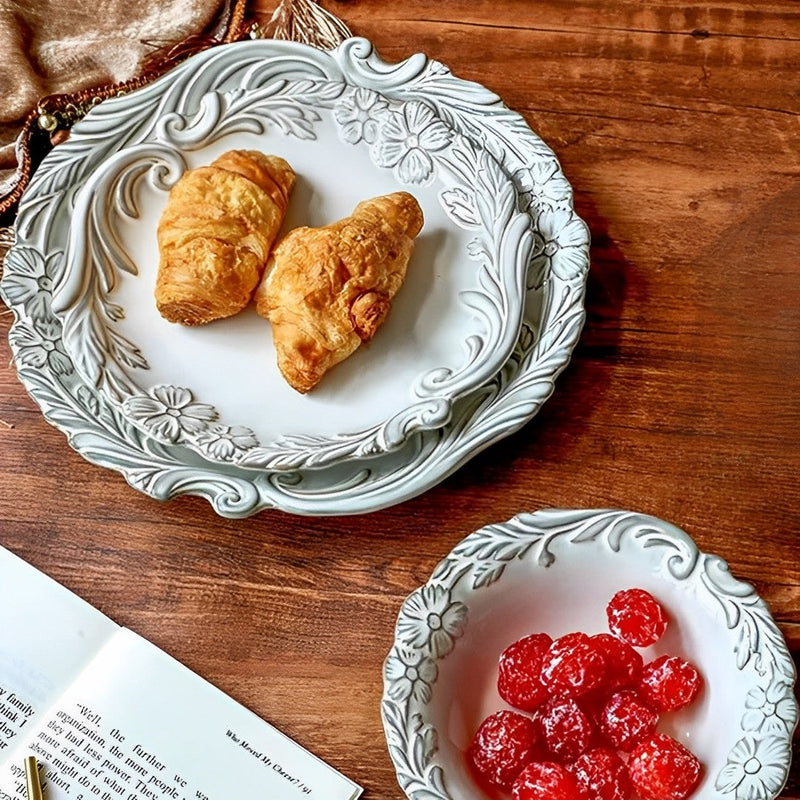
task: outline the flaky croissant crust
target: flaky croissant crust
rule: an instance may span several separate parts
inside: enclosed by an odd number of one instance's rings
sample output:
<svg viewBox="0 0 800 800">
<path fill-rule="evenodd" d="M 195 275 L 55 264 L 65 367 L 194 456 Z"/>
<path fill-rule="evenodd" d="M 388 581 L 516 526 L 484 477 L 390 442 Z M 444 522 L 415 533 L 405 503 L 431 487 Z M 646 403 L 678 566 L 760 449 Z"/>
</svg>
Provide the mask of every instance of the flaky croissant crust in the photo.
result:
<svg viewBox="0 0 800 800">
<path fill-rule="evenodd" d="M 364 342 L 370 341 L 390 310 L 392 299 L 404 281 L 414 242 L 423 225 L 422 210 L 414 197 L 405 191 L 361 201 L 350 216 L 323 228 L 299 228 L 290 232 L 277 246 L 255 295 L 258 313 L 271 321 L 279 369 L 289 384 L 303 394 L 312 389 L 329 369 L 349 356 Z"/>
<path fill-rule="evenodd" d="M 223 154 L 210 165 L 187 171 L 172 189 L 158 226 L 157 235 L 160 255 L 155 291 L 157 309 L 166 320 L 187 325 L 198 325 L 238 313 L 249 303 L 262 275 L 273 244 L 285 216 L 289 195 L 295 183 L 295 173 L 283 158 L 249 150 L 232 150 Z"/>
</svg>

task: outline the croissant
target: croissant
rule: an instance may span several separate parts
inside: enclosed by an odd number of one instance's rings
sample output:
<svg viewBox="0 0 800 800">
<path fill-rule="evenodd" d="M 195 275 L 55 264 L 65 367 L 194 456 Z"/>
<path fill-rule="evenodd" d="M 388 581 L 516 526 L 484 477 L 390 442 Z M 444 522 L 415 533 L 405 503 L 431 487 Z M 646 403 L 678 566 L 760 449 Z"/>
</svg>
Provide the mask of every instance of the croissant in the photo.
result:
<svg viewBox="0 0 800 800">
<path fill-rule="evenodd" d="M 370 341 L 390 310 L 392 299 L 404 281 L 414 241 L 423 224 L 423 213 L 415 198 L 406 192 L 398 192 L 360 202 L 349 217 L 321 228 L 298 228 L 290 232 L 276 247 L 255 296 L 257 311 L 271 323 L 279 370 L 290 385 L 302 394 L 310 391 L 329 369 L 349 356 L 364 342 Z"/>
<path fill-rule="evenodd" d="M 262 275 L 273 244 L 285 216 L 289 195 L 295 183 L 295 175 L 289 164 L 280 157 L 244 150 L 231 150 L 218 157 L 212 164 L 187 171 L 171 190 L 157 229 L 160 256 L 155 289 L 156 306 L 167 321 L 195 326 L 235 314 L 249 303 Z"/>
</svg>

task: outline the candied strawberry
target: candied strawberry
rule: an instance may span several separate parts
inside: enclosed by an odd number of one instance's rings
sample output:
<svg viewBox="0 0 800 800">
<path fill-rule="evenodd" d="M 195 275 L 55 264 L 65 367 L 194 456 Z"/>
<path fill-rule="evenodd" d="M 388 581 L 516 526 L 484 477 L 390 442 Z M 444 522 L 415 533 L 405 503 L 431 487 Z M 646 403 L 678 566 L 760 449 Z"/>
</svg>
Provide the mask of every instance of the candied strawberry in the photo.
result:
<svg viewBox="0 0 800 800">
<path fill-rule="evenodd" d="M 628 771 L 634 788 L 644 800 L 685 800 L 692 792 L 699 781 L 702 767 L 698 759 L 686 748 L 678 742 L 665 734 L 655 734 L 635 748 L 628 762 Z"/>
<path fill-rule="evenodd" d="M 608 742 L 624 752 L 630 752 L 635 746 L 655 732 L 659 717 L 657 713 L 651 708 L 632 690 L 624 690 L 613 694 L 608 701 L 603 711 L 600 722 L 601 732 Z"/>
<path fill-rule="evenodd" d="M 581 632 L 575 632 L 560 637 L 554 640 L 543 657 L 541 673 L 542 681 L 552 695 L 563 695 L 575 697 L 595 689 L 603 683 L 606 673 L 606 656 L 604 651 L 591 641 L 589 636 Z"/>
<path fill-rule="evenodd" d="M 532 762 L 526 766 L 514 783 L 512 789 L 512 800 L 587 800 L 579 788 L 575 777 L 565 768 L 561 765 L 553 762 Z"/>
<path fill-rule="evenodd" d="M 625 763 L 612 749 L 600 747 L 588 751 L 582 755 L 571 765 L 570 770 L 575 777 L 579 787 L 586 797 L 592 800 L 626 800 L 632 795 L 632 787 Z"/>
<path fill-rule="evenodd" d="M 667 616 L 663 608 L 653 596 L 643 589 L 635 588 L 617 592 L 608 604 L 606 610 L 610 632 L 634 646 L 646 647 L 655 643 L 663 634 L 667 626 Z"/>
<path fill-rule="evenodd" d="M 502 652 L 499 661 L 498 687 L 499 695 L 511 705 L 522 710 L 533 711 L 548 698 L 548 691 L 542 683 L 540 677 L 542 658 L 552 642 L 552 638 L 548 634 L 540 633 L 527 636 L 513 643 Z"/>
<path fill-rule="evenodd" d="M 596 731 L 589 717 L 579 706 L 574 699 L 566 697 L 556 697 L 549 700 L 539 708 L 535 716 L 535 721 L 538 727 L 541 740 L 553 757 L 564 762 L 573 760 L 590 747 L 594 740 Z"/>
<path fill-rule="evenodd" d="M 516 777 L 522 770 L 536 755 L 537 732 L 535 724 L 531 718 L 510 710 L 501 710 L 491 715 L 484 720 L 472 740 L 469 750 L 469 757 L 480 775 L 491 784 L 509 790 Z"/>
<path fill-rule="evenodd" d="M 643 667 L 639 688 L 640 695 L 656 709 L 662 711 L 669 711 L 681 708 L 692 702 L 701 690 L 703 682 L 699 671 L 687 660 L 679 656 L 663 655 Z"/>
<path fill-rule="evenodd" d="M 618 689 L 636 685 L 639 681 L 643 665 L 643 657 L 630 644 L 611 634 L 601 633 L 589 637 L 591 641 L 605 653 L 607 661 L 607 671 L 604 683 L 610 690 Z"/>
</svg>

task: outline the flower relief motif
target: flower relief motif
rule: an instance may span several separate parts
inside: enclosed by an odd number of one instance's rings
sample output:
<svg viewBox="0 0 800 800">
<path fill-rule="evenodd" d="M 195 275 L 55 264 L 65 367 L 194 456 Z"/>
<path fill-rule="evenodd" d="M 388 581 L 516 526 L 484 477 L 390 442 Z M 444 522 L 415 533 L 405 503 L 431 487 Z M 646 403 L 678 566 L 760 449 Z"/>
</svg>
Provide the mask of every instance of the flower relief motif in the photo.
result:
<svg viewBox="0 0 800 800">
<path fill-rule="evenodd" d="M 210 405 L 194 402 L 192 394 L 188 389 L 169 385 L 160 385 L 152 388 L 145 394 L 127 398 L 123 404 L 124 411 L 133 419 L 140 422 L 147 431 L 160 438 L 174 443 L 180 440 L 184 434 L 197 434 L 208 429 L 210 422 L 214 422 L 218 417 L 217 411 Z"/>
<path fill-rule="evenodd" d="M 20 364 L 40 368 L 46 365 L 57 375 L 67 375 L 73 372 L 72 362 L 63 345 L 61 334 L 61 325 L 55 320 L 34 321 L 33 326 L 17 324 L 9 335 L 10 340 L 17 349 L 17 359 Z"/>
<path fill-rule="evenodd" d="M 570 185 L 560 170 L 557 160 L 553 157 L 548 159 L 540 158 L 517 170 L 512 176 L 515 184 L 518 188 L 523 202 L 523 210 L 530 208 L 539 209 L 545 207 L 553 208 L 571 197 L 571 189 Z"/>
<path fill-rule="evenodd" d="M 748 692 L 745 703 L 746 711 L 741 723 L 743 730 L 757 732 L 763 731 L 769 734 L 779 734 L 792 729 L 795 723 L 795 704 L 793 700 L 791 687 L 786 683 L 779 681 L 775 681 L 766 687 L 756 686 Z"/>
<path fill-rule="evenodd" d="M 551 272 L 563 280 L 573 280 L 581 277 L 588 265 L 587 250 L 589 242 L 589 236 L 585 223 L 568 208 L 557 208 L 543 207 L 537 216 L 538 233 L 531 265 L 541 271 L 549 259 Z"/>
<path fill-rule="evenodd" d="M 384 116 L 371 152 L 375 163 L 379 166 L 393 169 L 398 181 L 408 184 L 426 184 L 431 182 L 435 175 L 434 155 L 448 147 L 453 140 L 453 132 L 442 120 L 437 117 L 431 107 L 420 101 L 405 102 L 400 111 L 391 112 Z"/>
<path fill-rule="evenodd" d="M 435 659 L 441 658 L 453 649 L 455 639 L 462 634 L 467 614 L 467 607 L 459 601 L 452 602 L 449 590 L 437 584 L 429 584 L 410 596 L 404 603 L 397 626 L 399 636 L 411 646 L 416 648 L 427 647 Z"/>
<path fill-rule="evenodd" d="M 775 797 L 785 782 L 787 765 L 790 761 L 791 751 L 789 742 L 784 739 L 772 736 L 761 739 L 746 737 L 739 740 L 731 751 L 726 764 L 716 777 L 715 788 L 722 793 L 733 794 L 736 800 L 758 800 Z"/>
<path fill-rule="evenodd" d="M 388 103 L 382 96 L 371 90 L 358 86 L 354 91 L 346 95 L 336 107 L 334 111 L 334 117 L 340 126 L 342 138 L 350 144 L 356 144 L 362 140 L 368 144 L 373 144 L 377 138 L 379 122 L 376 118 L 388 109 Z"/>
<path fill-rule="evenodd" d="M 419 703 L 425 704 L 429 702 L 432 694 L 431 686 L 436 680 L 438 673 L 436 665 L 432 659 L 424 655 L 421 651 L 395 647 L 387 658 L 384 669 L 384 674 L 389 683 L 388 692 L 391 698 L 398 702 L 402 702 L 411 697 Z"/>
<path fill-rule="evenodd" d="M 10 304 L 15 305 L 22 304 L 27 314 L 35 321 L 50 320 L 54 318 L 51 307 L 53 287 L 60 268 L 60 260 L 62 253 L 58 251 L 52 253 L 46 258 L 36 249 L 22 246 L 10 251 L 5 262 L 4 290 Z"/>
<path fill-rule="evenodd" d="M 258 445 L 258 441 L 251 429 L 243 426 L 230 426 L 219 424 L 199 433 L 196 440 L 202 449 L 212 457 L 220 460 L 233 461 L 236 456 Z"/>
</svg>

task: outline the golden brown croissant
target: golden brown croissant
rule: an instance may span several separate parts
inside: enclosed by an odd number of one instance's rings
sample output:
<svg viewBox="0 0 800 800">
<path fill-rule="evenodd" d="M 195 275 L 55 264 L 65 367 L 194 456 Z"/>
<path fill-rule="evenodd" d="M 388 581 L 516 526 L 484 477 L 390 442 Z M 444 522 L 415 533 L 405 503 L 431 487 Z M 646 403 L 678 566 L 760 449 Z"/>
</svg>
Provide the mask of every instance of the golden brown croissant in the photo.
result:
<svg viewBox="0 0 800 800">
<path fill-rule="evenodd" d="M 160 256 L 155 292 L 157 308 L 165 319 L 186 325 L 196 325 L 236 314 L 248 304 L 261 278 L 273 244 L 285 216 L 289 195 L 295 183 L 295 175 L 288 163 L 281 158 L 254 151 L 230 150 L 209 165 L 187 171 L 173 187 L 158 226 L 157 234 Z"/>
<path fill-rule="evenodd" d="M 422 210 L 414 197 L 406 192 L 398 192 L 358 203 L 351 216 L 322 228 L 299 228 L 290 232 L 277 246 L 255 295 L 258 313 L 271 322 L 279 369 L 289 384 L 302 394 L 312 389 L 329 369 L 349 356 L 364 342 L 370 341 L 388 313 L 394 296 L 404 281 L 415 238 L 423 226 Z"/>
</svg>

